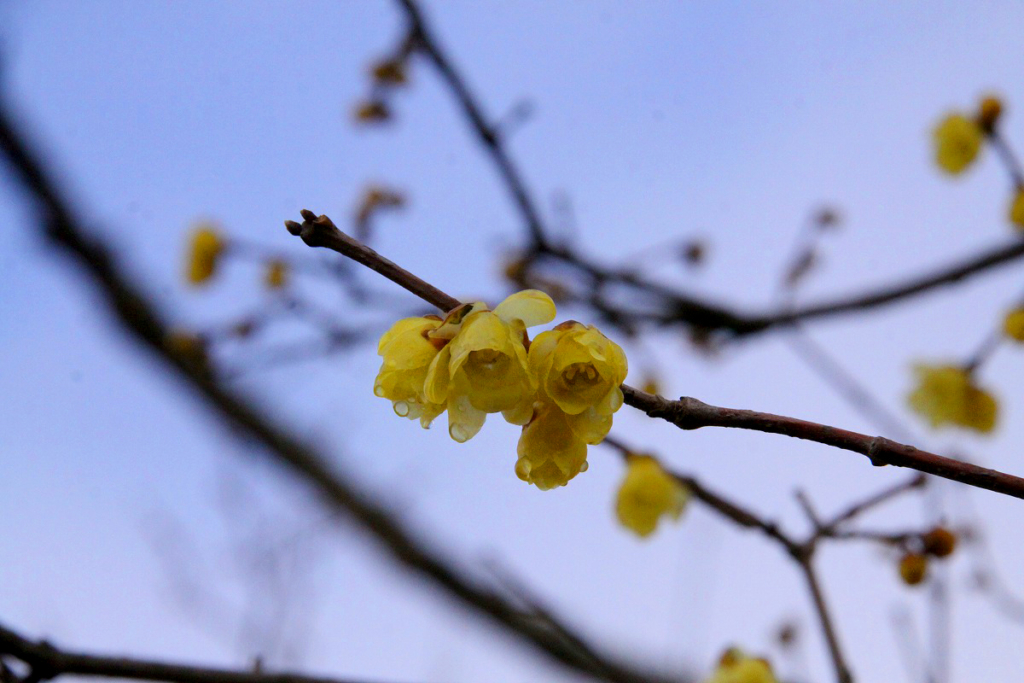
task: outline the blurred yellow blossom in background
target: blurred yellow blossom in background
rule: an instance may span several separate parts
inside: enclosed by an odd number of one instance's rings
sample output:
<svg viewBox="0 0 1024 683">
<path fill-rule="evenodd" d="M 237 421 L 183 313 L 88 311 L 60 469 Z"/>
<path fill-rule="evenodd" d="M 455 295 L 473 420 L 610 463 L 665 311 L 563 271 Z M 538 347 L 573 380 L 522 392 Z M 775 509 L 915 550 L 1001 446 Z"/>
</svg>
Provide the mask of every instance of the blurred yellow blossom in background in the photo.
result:
<svg viewBox="0 0 1024 683">
<path fill-rule="evenodd" d="M 718 667 L 711 678 L 707 679 L 704 683 L 776 683 L 776 679 L 769 663 L 765 659 L 750 657 L 737 648 L 731 648 L 722 655 Z"/>
<path fill-rule="evenodd" d="M 1004 334 L 1009 338 L 1017 342 L 1024 342 L 1024 308 L 1018 307 L 1008 312 L 1004 318 L 1003 327 Z"/>
<path fill-rule="evenodd" d="M 953 175 L 961 173 L 975 160 L 980 149 L 984 135 L 982 128 L 974 121 L 960 114 L 951 114 L 941 121 L 939 125 L 934 129 L 933 134 L 937 164 L 945 171 Z"/>
<path fill-rule="evenodd" d="M 215 274 L 218 261 L 225 248 L 225 243 L 220 234 L 219 230 L 212 224 L 201 224 L 195 227 L 190 236 L 186 259 L 186 281 L 193 286 L 198 286 L 207 283 Z"/>
<path fill-rule="evenodd" d="M 656 459 L 648 455 L 630 454 L 627 458 L 627 472 L 616 497 L 616 514 L 621 524 L 642 537 L 649 536 L 655 529 L 659 520 L 664 515 L 678 520 L 683 513 L 690 494 L 687 488 L 664 470 Z"/>
<path fill-rule="evenodd" d="M 985 433 L 991 432 L 995 426 L 998 408 L 995 398 L 988 392 L 976 386 L 970 373 L 964 368 L 953 365 L 936 365 L 916 364 L 914 368 L 918 384 L 908 397 L 908 403 L 913 410 L 927 420 L 934 429 L 949 424 Z"/>
</svg>

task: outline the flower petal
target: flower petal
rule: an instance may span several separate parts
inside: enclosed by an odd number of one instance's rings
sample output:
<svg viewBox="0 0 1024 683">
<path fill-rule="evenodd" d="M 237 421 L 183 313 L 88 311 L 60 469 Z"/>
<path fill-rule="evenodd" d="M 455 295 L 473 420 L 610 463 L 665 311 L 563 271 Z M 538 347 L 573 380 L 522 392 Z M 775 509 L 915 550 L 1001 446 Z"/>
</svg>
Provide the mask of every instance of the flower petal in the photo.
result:
<svg viewBox="0 0 1024 683">
<path fill-rule="evenodd" d="M 556 307 L 550 296 L 540 290 L 530 289 L 510 295 L 494 309 L 494 313 L 507 322 L 517 319 L 522 321 L 528 327 L 544 324 L 552 321 L 556 315 Z"/>
</svg>

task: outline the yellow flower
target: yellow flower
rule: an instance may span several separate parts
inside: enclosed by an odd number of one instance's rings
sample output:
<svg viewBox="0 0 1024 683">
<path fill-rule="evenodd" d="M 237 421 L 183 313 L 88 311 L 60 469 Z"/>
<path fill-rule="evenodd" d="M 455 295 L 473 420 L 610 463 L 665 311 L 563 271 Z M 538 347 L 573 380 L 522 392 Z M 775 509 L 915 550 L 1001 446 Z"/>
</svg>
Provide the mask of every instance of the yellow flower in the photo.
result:
<svg viewBox="0 0 1024 683">
<path fill-rule="evenodd" d="M 445 409 L 444 404 L 431 402 L 424 395 L 424 385 L 431 362 L 437 357 L 439 342 L 430 338 L 428 334 L 443 324 L 439 317 L 408 317 L 397 322 L 381 337 L 377 353 L 383 357 L 383 363 L 375 380 L 374 395 L 392 400 L 395 414 L 411 419 L 419 419 L 425 429 Z"/>
<path fill-rule="evenodd" d="M 683 513 L 690 493 L 682 484 L 663 469 L 655 458 L 645 455 L 630 455 L 627 460 L 627 470 L 625 478 L 618 492 L 616 502 L 616 514 L 621 524 L 644 538 L 654 532 L 660 518 L 666 515 L 678 520 Z"/>
<path fill-rule="evenodd" d="M 587 444 L 572 428 L 567 415 L 552 403 L 539 403 L 532 419 L 523 429 L 517 448 L 518 458 L 515 468 L 517 476 L 522 480 L 544 490 L 566 485 L 568 481 L 587 469 Z"/>
<path fill-rule="evenodd" d="M 998 408 L 995 398 L 984 390 L 974 385 L 972 377 L 964 368 L 951 365 L 932 366 L 919 364 L 914 367 L 919 384 L 908 397 L 909 407 L 928 420 L 933 428 L 948 424 L 962 427 L 985 433 L 991 432 L 995 425 Z"/>
<path fill-rule="evenodd" d="M 538 379 L 542 400 L 550 400 L 568 415 L 573 428 L 587 443 L 597 444 L 606 436 L 611 426 L 612 416 L 623 404 L 623 395 L 620 387 L 627 374 L 627 360 L 621 348 L 592 326 L 586 326 L 575 321 L 567 321 L 537 336 L 529 348 L 530 368 Z"/>
<path fill-rule="evenodd" d="M 1024 187 L 1018 187 L 1009 208 L 1008 216 L 1010 220 L 1016 227 L 1019 231 L 1024 229 Z"/>
<path fill-rule="evenodd" d="M 936 161 L 943 170 L 951 174 L 958 174 L 965 170 L 975 159 L 980 149 L 984 134 L 978 123 L 960 114 L 951 114 L 941 121 L 939 125 L 933 130 L 933 136 L 936 152 Z"/>
<path fill-rule="evenodd" d="M 536 381 L 530 372 L 525 344 L 526 328 L 549 322 L 555 317 L 555 306 L 549 296 L 537 290 L 525 290 L 506 298 L 493 312 L 482 302 L 464 305 L 450 312 L 444 324 L 432 333 L 431 337 L 452 340 L 431 362 L 425 385 L 425 397 L 432 402 L 447 405 L 449 420 L 449 433 L 456 442 L 465 442 L 480 430 L 488 413 L 501 412 L 510 423 L 524 425 L 532 418 Z"/>
<path fill-rule="evenodd" d="M 203 224 L 194 229 L 190 237 L 186 268 L 186 279 L 189 284 L 196 286 L 206 283 L 215 273 L 218 261 L 225 248 L 224 241 L 213 225 Z"/>
<path fill-rule="evenodd" d="M 769 663 L 765 659 L 750 657 L 737 648 L 731 648 L 722 655 L 718 667 L 712 677 L 707 679 L 706 683 L 776 683 L 776 679 Z"/>
<path fill-rule="evenodd" d="M 280 289 L 285 287 L 288 283 L 290 273 L 288 263 L 278 259 L 267 262 L 264 277 L 264 282 L 267 288 L 272 289 Z"/>
<path fill-rule="evenodd" d="M 1024 342 L 1024 308 L 1017 308 L 1008 312 L 1004 319 L 1003 330 L 1006 336 L 1015 341 L 1020 342 Z"/>
</svg>

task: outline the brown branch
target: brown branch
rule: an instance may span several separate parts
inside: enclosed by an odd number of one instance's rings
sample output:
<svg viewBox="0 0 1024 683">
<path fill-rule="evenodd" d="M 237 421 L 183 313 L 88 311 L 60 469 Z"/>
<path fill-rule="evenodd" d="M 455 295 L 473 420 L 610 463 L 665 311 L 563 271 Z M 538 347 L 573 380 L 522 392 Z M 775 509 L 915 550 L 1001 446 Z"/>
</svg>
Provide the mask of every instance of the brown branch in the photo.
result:
<svg viewBox="0 0 1024 683">
<path fill-rule="evenodd" d="M 435 583 L 466 607 L 488 616 L 491 621 L 523 639 L 556 661 L 599 679 L 632 683 L 667 680 L 608 656 L 596 662 L 590 653 L 581 653 L 557 632 L 525 615 L 506 599 L 490 590 L 459 568 L 448 563 L 440 552 L 410 534 L 398 520 L 332 466 L 329 457 L 285 428 L 252 401 L 221 385 L 199 364 L 164 344 L 167 328 L 153 304 L 110 255 L 103 243 L 87 235 L 38 159 L 17 132 L 5 102 L 0 102 L 0 152 L 15 177 L 37 204 L 41 229 L 55 244 L 61 246 L 95 283 L 99 292 L 125 331 L 176 372 L 179 378 L 206 401 L 206 405 L 226 423 L 236 428 L 232 433 L 257 443 L 287 470 L 311 487 L 328 509 L 344 513 L 375 538 L 392 557 L 418 575 Z M 374 263 L 393 279 L 404 272 L 367 250 Z M 455 301 L 432 287 L 422 293 L 423 297 L 435 292 L 434 305 Z"/>
<path fill-rule="evenodd" d="M 64 675 L 70 675 L 177 683 L 354 683 L 354 679 L 309 676 L 293 673 L 272 673 L 192 666 L 132 658 L 100 656 L 73 652 L 57 648 L 45 641 L 32 641 L 0 624 L 0 656 L 7 655 L 24 663 L 30 668 L 29 679 L 37 681 L 49 680 Z"/>
<path fill-rule="evenodd" d="M 831 533 L 839 526 L 870 509 L 882 504 L 910 490 L 924 487 L 928 481 L 924 474 L 918 474 L 903 482 L 881 491 L 849 507 L 821 525 L 817 532 L 821 535 Z"/>
<path fill-rule="evenodd" d="M 832 661 L 838 683 L 852 683 L 853 678 L 849 668 L 845 661 L 834 625 L 810 556 L 798 562 L 806 580 L 815 610 L 819 618 L 819 624 L 822 629 Z"/>
<path fill-rule="evenodd" d="M 905 467 L 1018 498 L 1024 498 L 1024 479 L 1012 475 L 934 454 L 878 436 L 871 436 L 809 421 L 750 410 L 717 407 L 689 397 L 672 400 L 643 392 L 627 385 L 622 385 L 626 403 L 654 417 L 666 420 L 682 429 L 691 430 L 706 427 L 738 428 L 778 434 L 812 441 L 866 455 L 873 464 Z M 340 231 L 328 217 L 304 210 L 302 224 L 286 220 L 288 231 L 299 236 L 310 246 L 322 246 L 358 260 L 442 310 L 449 310 L 461 302 L 386 259 Z"/>
<path fill-rule="evenodd" d="M 913 469 L 969 485 L 1018 498 L 1024 498 L 1024 479 L 1019 477 L 931 453 L 881 437 L 862 434 L 800 419 L 749 410 L 718 407 L 704 403 L 694 398 L 684 397 L 673 401 L 623 385 L 626 403 L 654 417 L 663 419 L 687 430 L 711 426 L 752 430 L 778 434 L 809 440 L 865 455 L 876 465 L 891 465 Z"/>
</svg>

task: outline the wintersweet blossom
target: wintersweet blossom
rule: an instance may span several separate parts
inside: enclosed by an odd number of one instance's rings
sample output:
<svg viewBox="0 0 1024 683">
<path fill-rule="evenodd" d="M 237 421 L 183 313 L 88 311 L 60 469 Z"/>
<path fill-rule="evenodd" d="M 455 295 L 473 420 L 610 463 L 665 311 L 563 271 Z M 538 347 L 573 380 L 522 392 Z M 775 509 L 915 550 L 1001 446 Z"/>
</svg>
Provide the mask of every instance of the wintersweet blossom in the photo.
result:
<svg viewBox="0 0 1024 683">
<path fill-rule="evenodd" d="M 566 485 L 568 481 L 587 469 L 587 444 L 569 424 L 570 416 L 551 403 L 539 402 L 534 416 L 524 428 L 517 447 L 518 458 L 515 467 L 515 472 L 520 479 L 536 486 L 542 491 Z"/>
<path fill-rule="evenodd" d="M 737 648 L 730 648 L 722 655 L 718 667 L 711 678 L 707 679 L 706 683 L 776 683 L 776 679 L 769 663 L 765 659 L 750 657 Z"/>
<path fill-rule="evenodd" d="M 908 396 L 908 403 L 913 410 L 928 420 L 933 428 L 945 425 L 954 425 L 984 433 L 991 432 L 995 425 L 998 409 L 997 402 L 991 394 L 975 385 L 971 373 L 964 368 L 953 365 L 932 365 L 918 364 L 913 367 L 919 384 Z"/>
<path fill-rule="evenodd" d="M 488 413 L 502 412 L 507 421 L 524 426 L 533 416 L 536 381 L 529 368 L 526 346 L 526 328 L 552 321 L 556 312 L 555 305 L 549 296 L 537 290 L 525 290 L 508 297 L 492 311 L 482 302 L 464 305 L 451 312 L 443 325 L 430 334 L 433 339 L 451 339 L 432 361 L 425 381 L 424 392 L 430 402 L 447 405 L 449 420 L 449 433 L 456 442 L 466 442 L 480 430 Z"/>
<path fill-rule="evenodd" d="M 287 262 L 279 259 L 275 259 L 268 262 L 265 267 L 264 276 L 264 284 L 269 289 L 281 289 L 287 287 L 290 277 L 290 268 Z"/>
<path fill-rule="evenodd" d="M 621 524 L 643 538 L 653 533 L 661 517 L 667 516 L 677 520 L 682 515 L 689 497 L 689 490 L 664 470 L 656 459 L 647 455 L 631 454 L 627 459 L 627 472 L 616 498 L 616 514 Z"/>
<path fill-rule="evenodd" d="M 190 238 L 186 266 L 186 279 L 188 283 L 194 286 L 202 285 L 211 279 L 215 273 L 218 261 L 225 248 L 225 244 L 218 230 L 207 223 L 194 228 Z"/>
<path fill-rule="evenodd" d="M 398 321 L 381 337 L 378 347 L 378 354 L 383 357 L 383 362 L 375 380 L 374 394 L 392 401 L 394 412 L 401 417 L 419 420 L 425 429 L 445 408 L 444 404 L 428 401 L 424 394 L 424 386 L 430 365 L 439 353 L 440 344 L 429 338 L 429 333 L 442 325 L 442 320 L 436 316 L 406 318 Z"/>
<path fill-rule="evenodd" d="M 961 173 L 975 160 L 983 142 L 984 132 L 977 122 L 960 114 L 950 114 L 940 122 L 933 132 L 937 165 L 945 171 L 954 175 Z"/>
<path fill-rule="evenodd" d="M 567 321 L 537 336 L 530 347 L 529 359 L 531 369 L 538 379 L 541 400 L 552 402 L 569 417 L 568 424 L 588 444 L 598 444 L 607 434 L 611 426 L 612 414 L 620 408 L 623 402 L 622 383 L 625 379 L 628 368 L 626 356 L 620 347 L 602 334 L 597 328 L 574 321 Z"/>
</svg>

